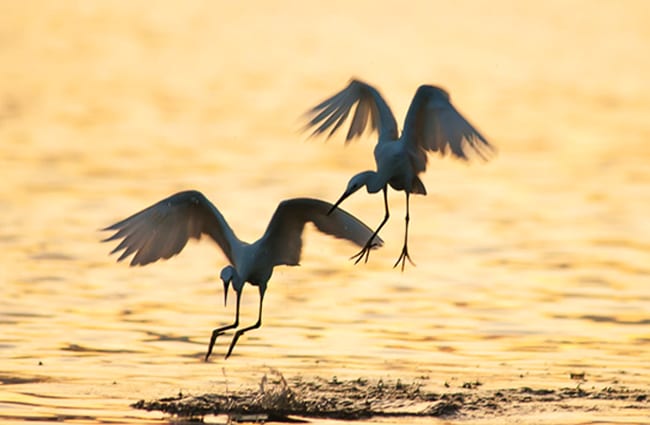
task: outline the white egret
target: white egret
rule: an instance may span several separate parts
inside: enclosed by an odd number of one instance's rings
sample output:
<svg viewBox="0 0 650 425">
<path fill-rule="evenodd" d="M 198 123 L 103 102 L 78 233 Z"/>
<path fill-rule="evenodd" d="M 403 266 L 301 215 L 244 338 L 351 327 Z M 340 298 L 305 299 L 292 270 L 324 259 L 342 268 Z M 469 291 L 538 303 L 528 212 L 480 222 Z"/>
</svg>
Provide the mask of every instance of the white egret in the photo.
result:
<svg viewBox="0 0 650 425">
<path fill-rule="evenodd" d="M 401 135 L 398 134 L 398 128 L 392 111 L 377 89 L 366 83 L 353 79 L 346 88 L 307 111 L 309 118 L 306 129 L 315 127 L 311 136 L 329 131 L 325 138 L 330 138 L 346 120 L 353 106 L 357 104 L 344 144 L 363 134 L 369 121 L 371 130 L 378 130 L 378 141 L 374 149 L 374 156 L 377 170 L 360 172 L 351 178 L 344 193 L 335 203 L 332 212 L 344 200 L 364 186 L 370 194 L 383 190 L 385 215 L 382 221 L 362 250 L 351 258 L 356 258 L 355 264 L 365 257 L 367 263 L 373 239 L 389 219 L 387 192 L 388 185 L 398 191 L 404 191 L 406 195 L 405 233 L 402 251 L 394 267 L 400 263 L 403 272 L 406 258 L 413 264 L 408 251 L 409 199 L 410 193 L 426 195 L 426 188 L 417 175 L 425 171 L 427 163 L 427 152 L 432 151 L 444 156 L 448 153 L 457 158 L 467 160 L 470 149 L 486 160 L 494 148 L 451 104 L 449 94 L 441 88 L 424 84 L 418 88 L 408 110 Z"/>
<path fill-rule="evenodd" d="M 328 214 L 333 204 L 315 199 L 301 198 L 286 200 L 279 204 L 263 236 L 252 244 L 239 240 L 218 209 L 200 192 L 191 190 L 177 193 L 131 216 L 104 229 L 117 231 L 104 242 L 123 239 L 111 254 L 124 250 L 117 261 L 121 261 L 134 253 L 130 266 L 149 264 L 160 259 L 167 259 L 179 253 L 191 238 L 199 239 L 204 233 L 216 242 L 231 263 L 220 272 L 225 291 L 224 302 L 231 283 L 236 295 L 235 322 L 213 330 L 205 360 L 209 358 L 217 337 L 229 330 L 238 327 L 241 295 L 245 282 L 259 287 L 260 302 L 257 323 L 237 330 L 229 347 L 226 358 L 230 356 L 240 336 L 246 332 L 261 327 L 263 297 L 274 268 L 278 265 L 299 266 L 302 247 L 302 234 L 305 223 L 312 222 L 320 232 L 351 241 L 361 247 L 372 234 L 372 229 L 350 214 L 342 210 Z M 373 237 L 373 246 L 381 246 L 384 242 L 378 237 Z"/>
</svg>

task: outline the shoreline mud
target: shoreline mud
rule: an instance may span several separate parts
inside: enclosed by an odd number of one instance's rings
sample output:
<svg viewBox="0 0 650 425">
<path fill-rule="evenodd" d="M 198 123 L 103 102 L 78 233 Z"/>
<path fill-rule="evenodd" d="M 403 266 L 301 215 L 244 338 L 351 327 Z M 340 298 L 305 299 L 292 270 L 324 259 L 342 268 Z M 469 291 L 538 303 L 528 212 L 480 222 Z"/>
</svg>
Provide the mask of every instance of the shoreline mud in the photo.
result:
<svg viewBox="0 0 650 425">
<path fill-rule="evenodd" d="M 610 410 L 614 408 L 647 410 L 650 414 L 650 395 L 648 391 L 621 386 L 584 389 L 580 386 L 557 388 L 533 388 L 525 386 L 511 388 L 483 390 L 478 383 L 470 383 L 444 393 L 431 392 L 425 389 L 426 382 L 410 382 L 360 379 L 340 381 L 335 378 L 330 379 L 297 377 L 286 380 L 282 375 L 275 375 L 270 379 L 265 375 L 257 388 L 245 388 L 223 394 L 214 393 L 194 395 L 179 394 L 175 396 L 148 401 L 141 400 L 133 404 L 134 408 L 152 411 L 161 411 L 178 417 L 199 419 L 207 415 L 227 415 L 235 421 L 265 421 L 294 422 L 293 417 L 330 419 L 359 420 L 377 417 L 434 417 L 460 420 L 481 417 L 520 415 L 524 410 L 527 414 L 554 411 L 589 411 Z"/>
</svg>

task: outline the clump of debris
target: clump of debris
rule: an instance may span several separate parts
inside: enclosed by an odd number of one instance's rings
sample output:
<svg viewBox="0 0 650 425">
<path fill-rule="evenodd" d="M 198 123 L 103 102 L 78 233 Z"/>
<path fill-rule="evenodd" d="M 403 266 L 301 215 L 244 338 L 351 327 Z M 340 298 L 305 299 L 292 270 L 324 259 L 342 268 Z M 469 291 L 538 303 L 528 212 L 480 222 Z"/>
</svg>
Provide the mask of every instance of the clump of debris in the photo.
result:
<svg viewBox="0 0 650 425">
<path fill-rule="evenodd" d="M 239 390 L 225 394 L 182 395 L 150 401 L 140 400 L 131 406 L 140 409 L 162 411 L 179 417 L 199 419 L 207 415 L 228 415 L 232 421 L 263 421 L 296 422 L 291 416 L 351 420 L 375 417 L 466 417 L 492 415 L 508 415 L 525 404 L 537 411 L 567 408 L 577 409 L 565 403 L 569 399 L 587 399 L 595 401 L 612 401 L 626 403 L 625 408 L 650 409 L 650 394 L 637 390 L 607 387 L 600 390 L 584 390 L 580 388 L 534 389 L 528 387 L 483 391 L 477 389 L 480 383 L 461 387 L 461 391 L 441 394 L 425 391 L 422 382 L 403 383 L 399 380 L 393 381 L 359 379 L 339 381 L 336 377 L 331 379 L 315 378 L 307 380 L 300 377 L 293 378 L 288 382 L 281 373 L 271 370 L 270 376 L 264 375 L 258 388 Z"/>
</svg>

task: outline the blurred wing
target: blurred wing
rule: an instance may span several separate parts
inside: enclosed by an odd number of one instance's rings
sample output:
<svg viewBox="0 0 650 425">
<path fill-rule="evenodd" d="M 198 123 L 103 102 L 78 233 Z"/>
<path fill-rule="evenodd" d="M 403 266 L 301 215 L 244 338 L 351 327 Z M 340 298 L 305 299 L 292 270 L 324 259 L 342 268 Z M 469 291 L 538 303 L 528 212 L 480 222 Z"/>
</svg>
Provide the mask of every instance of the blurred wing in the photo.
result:
<svg viewBox="0 0 650 425">
<path fill-rule="evenodd" d="M 357 104 L 345 141 L 346 144 L 354 138 L 362 135 L 365 130 L 369 119 L 371 130 L 378 130 L 380 140 L 388 139 L 393 140 L 397 139 L 397 125 L 392 112 L 380 93 L 373 87 L 360 81 L 353 79 L 345 89 L 325 100 L 308 111 L 307 115 L 311 117 L 305 128 L 306 129 L 315 127 L 311 135 L 319 135 L 328 130 L 327 138 L 331 137 L 346 120 L 353 106 Z"/>
<path fill-rule="evenodd" d="M 412 161 L 418 172 L 424 171 L 427 162 L 426 151 L 438 152 L 444 156 L 450 151 L 451 155 L 464 160 L 468 159 L 468 154 L 471 150 L 486 161 L 495 150 L 486 139 L 454 108 L 446 91 L 437 87 L 422 84 L 418 89 L 409 108 L 405 121 L 402 138 L 408 146 Z"/>
<path fill-rule="evenodd" d="M 355 217 L 339 208 L 335 209 L 331 214 L 326 215 L 333 205 L 328 202 L 316 199 L 298 198 L 281 202 L 277 208 L 262 239 L 267 248 L 275 257 L 273 262 L 276 266 L 281 264 L 290 265 L 299 265 L 302 245 L 302 234 L 305 223 L 312 222 L 321 232 L 350 241 L 361 247 L 365 245 L 373 233 L 371 229 Z M 383 245 L 383 240 L 377 236 L 373 240 L 376 248 Z"/>
<path fill-rule="evenodd" d="M 118 246 L 113 250 L 111 254 L 124 250 L 118 258 L 118 262 L 135 253 L 130 265 L 145 265 L 161 259 L 167 259 L 179 253 L 187 243 L 190 238 L 200 239 L 202 234 L 207 234 L 219 245 L 232 264 L 232 253 L 233 245 L 240 242 L 236 237 L 222 215 L 210 201 L 201 193 L 197 191 L 185 191 L 173 195 L 131 216 L 104 229 L 118 231 L 113 235 L 102 242 L 122 239 Z"/>
</svg>

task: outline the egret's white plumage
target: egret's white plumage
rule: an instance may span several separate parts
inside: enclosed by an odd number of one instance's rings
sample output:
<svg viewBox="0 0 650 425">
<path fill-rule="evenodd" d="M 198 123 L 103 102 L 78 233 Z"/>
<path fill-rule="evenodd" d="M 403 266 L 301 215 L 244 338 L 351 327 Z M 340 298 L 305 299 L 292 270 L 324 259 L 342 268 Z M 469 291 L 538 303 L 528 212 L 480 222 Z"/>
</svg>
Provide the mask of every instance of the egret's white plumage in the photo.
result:
<svg viewBox="0 0 650 425">
<path fill-rule="evenodd" d="M 471 151 L 486 160 L 494 150 L 490 144 L 451 104 L 448 93 L 440 87 L 423 85 L 418 88 L 407 113 L 400 137 L 396 121 L 390 108 L 377 89 L 363 82 L 353 79 L 346 88 L 309 110 L 310 119 L 306 127 L 313 128 L 312 136 L 327 132 L 326 137 L 330 138 L 345 122 L 355 104 L 357 104 L 345 139 L 345 143 L 362 135 L 367 128 L 378 131 L 378 141 L 374 149 L 376 171 L 364 171 L 351 178 L 345 191 L 335 204 L 333 211 L 346 198 L 364 186 L 370 194 L 383 190 L 385 214 L 384 219 L 360 252 L 353 257 L 358 263 L 363 257 L 367 261 L 373 240 L 389 218 L 387 195 L 387 186 L 406 193 L 406 223 L 403 250 L 395 265 L 401 262 L 403 271 L 406 259 L 412 262 L 407 249 L 409 214 L 409 197 L 411 193 L 426 195 L 426 188 L 417 175 L 426 170 L 428 152 L 437 152 L 443 156 L 448 153 L 454 157 L 467 160 Z"/>
<path fill-rule="evenodd" d="M 240 241 L 217 208 L 199 191 L 185 191 L 173 195 L 131 216 L 104 229 L 117 232 L 103 241 L 122 240 L 110 254 L 123 251 L 117 261 L 123 260 L 132 254 L 131 266 L 148 264 L 161 259 L 167 259 L 179 253 L 191 238 L 200 239 L 202 235 L 207 235 L 217 243 L 230 262 L 221 272 L 220 276 L 224 284 L 225 296 L 231 283 L 236 295 L 236 309 L 234 323 L 213 330 L 205 360 L 209 358 L 216 338 L 227 330 L 238 327 L 240 302 L 243 286 L 247 282 L 259 287 L 260 297 L 258 320 L 254 325 L 240 329 L 235 333 L 226 356 L 230 355 L 238 339 L 243 333 L 261 326 L 262 304 L 267 285 L 275 266 L 280 265 L 294 266 L 299 264 L 302 247 L 302 232 L 306 223 L 311 222 L 322 232 L 363 246 L 370 237 L 373 241 L 373 246 L 381 246 L 383 242 L 371 229 L 349 213 L 338 209 L 333 214 L 328 214 L 334 205 L 317 199 L 301 198 L 286 200 L 279 204 L 263 236 L 252 244 Z"/>
</svg>

